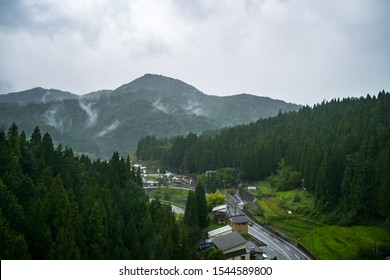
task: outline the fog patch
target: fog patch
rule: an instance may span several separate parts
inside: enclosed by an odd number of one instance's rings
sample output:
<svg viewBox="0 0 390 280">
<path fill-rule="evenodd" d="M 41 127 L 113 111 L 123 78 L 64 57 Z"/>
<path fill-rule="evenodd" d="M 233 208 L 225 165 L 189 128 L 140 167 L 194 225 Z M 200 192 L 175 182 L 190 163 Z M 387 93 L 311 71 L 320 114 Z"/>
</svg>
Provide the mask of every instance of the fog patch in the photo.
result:
<svg viewBox="0 0 390 280">
<path fill-rule="evenodd" d="M 169 114 L 169 108 L 160 101 L 160 99 L 157 100 L 152 103 L 153 106 L 159 110 L 165 112 L 163 113 Z"/>
<path fill-rule="evenodd" d="M 190 113 L 191 113 L 198 116 L 207 116 L 207 115 L 206 111 L 202 108 L 200 107 L 199 103 L 194 101 L 188 100 L 187 105 L 183 107 L 183 109 Z"/>
<path fill-rule="evenodd" d="M 93 103 L 85 104 L 84 101 L 80 100 L 79 101 L 79 105 L 81 109 L 85 111 L 88 117 L 86 121 L 86 128 L 89 128 L 97 124 L 98 114 L 97 110 L 93 110 L 92 105 L 93 107 Z"/>
<path fill-rule="evenodd" d="M 96 133 L 96 137 L 100 137 L 99 138 L 104 136 L 108 133 L 114 130 L 119 126 L 120 122 L 119 120 L 115 120 L 113 123 L 105 128 L 97 134 Z"/>
<path fill-rule="evenodd" d="M 48 102 L 47 98 L 50 94 L 51 96 L 51 92 L 47 91 L 42 97 L 41 99 L 41 103 L 47 103 Z"/>
<path fill-rule="evenodd" d="M 58 110 L 57 106 L 56 108 L 52 108 L 45 112 L 43 116 L 44 120 L 48 125 L 53 127 L 60 131 L 62 134 L 64 131 L 64 125 L 63 120 L 61 117 L 58 121 L 56 117 Z"/>
</svg>

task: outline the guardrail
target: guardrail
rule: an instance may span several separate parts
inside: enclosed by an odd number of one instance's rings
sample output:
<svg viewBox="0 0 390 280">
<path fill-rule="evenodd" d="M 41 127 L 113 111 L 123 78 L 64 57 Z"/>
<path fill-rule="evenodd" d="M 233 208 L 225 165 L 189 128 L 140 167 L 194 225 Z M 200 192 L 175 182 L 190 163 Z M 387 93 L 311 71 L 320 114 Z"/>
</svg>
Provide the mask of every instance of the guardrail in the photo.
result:
<svg viewBox="0 0 390 280">
<path fill-rule="evenodd" d="M 255 198 L 254 195 L 253 195 L 250 193 L 246 191 L 242 188 L 239 188 L 239 194 L 242 198 L 248 202 L 252 202 Z"/>
<path fill-rule="evenodd" d="M 253 213 L 249 210 L 244 208 L 245 209 L 241 210 L 244 214 L 248 216 L 253 222 L 261 226 L 267 230 L 271 233 L 278 237 L 295 246 L 310 258 L 310 259 L 317 260 L 317 258 L 312 251 L 311 251 L 306 247 L 302 244 L 298 242 L 294 242 L 291 238 L 282 232 L 279 231 L 275 229 L 269 225 L 265 223 L 264 224 L 259 221 L 255 218 Z M 253 203 L 251 202 L 255 199 L 253 195 L 246 191 L 241 188 L 239 188 L 239 193 L 240 197 L 248 203 Z"/>
</svg>

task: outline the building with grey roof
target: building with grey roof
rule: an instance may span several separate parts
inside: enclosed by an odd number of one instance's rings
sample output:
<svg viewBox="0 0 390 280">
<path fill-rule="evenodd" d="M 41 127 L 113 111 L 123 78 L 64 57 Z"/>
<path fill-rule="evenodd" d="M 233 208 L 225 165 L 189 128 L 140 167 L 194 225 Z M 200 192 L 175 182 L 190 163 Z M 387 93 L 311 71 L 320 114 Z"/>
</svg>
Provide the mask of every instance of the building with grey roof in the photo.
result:
<svg viewBox="0 0 390 280">
<path fill-rule="evenodd" d="M 235 232 L 230 233 L 225 235 L 222 235 L 214 239 L 213 238 L 213 242 L 216 248 L 217 248 L 223 252 L 226 259 L 238 259 L 242 260 L 249 259 L 249 253 L 247 252 L 246 245 L 247 240 L 243 238 L 240 234 L 236 232 Z"/>
<path fill-rule="evenodd" d="M 237 216 L 232 216 L 228 218 L 227 224 L 231 226 L 233 229 L 234 230 L 241 234 L 247 234 L 248 232 L 248 225 L 249 221 L 247 217 L 244 215 L 235 215 Z"/>
</svg>

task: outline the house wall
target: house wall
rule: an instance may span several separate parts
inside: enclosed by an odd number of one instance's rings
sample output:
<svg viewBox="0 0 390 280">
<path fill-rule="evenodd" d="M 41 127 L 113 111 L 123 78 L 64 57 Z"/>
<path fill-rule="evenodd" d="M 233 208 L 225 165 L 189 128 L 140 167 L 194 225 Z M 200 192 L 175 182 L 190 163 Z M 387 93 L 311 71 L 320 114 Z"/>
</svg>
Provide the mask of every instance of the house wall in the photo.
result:
<svg viewBox="0 0 390 280">
<path fill-rule="evenodd" d="M 225 224 L 226 218 L 226 212 L 217 212 L 213 213 L 214 215 L 214 221 L 218 223 L 219 224 Z"/>
<path fill-rule="evenodd" d="M 237 224 L 233 223 L 230 219 L 228 223 L 233 229 L 233 230 L 241 234 L 248 234 L 248 223 L 241 224 Z"/>
<path fill-rule="evenodd" d="M 246 252 L 246 244 L 242 244 L 242 245 L 224 251 L 225 258 L 228 260 L 248 260 L 250 259 L 250 255 Z"/>
<path fill-rule="evenodd" d="M 250 260 L 250 254 L 246 253 L 245 254 L 238 256 L 227 259 L 228 260 Z"/>
</svg>

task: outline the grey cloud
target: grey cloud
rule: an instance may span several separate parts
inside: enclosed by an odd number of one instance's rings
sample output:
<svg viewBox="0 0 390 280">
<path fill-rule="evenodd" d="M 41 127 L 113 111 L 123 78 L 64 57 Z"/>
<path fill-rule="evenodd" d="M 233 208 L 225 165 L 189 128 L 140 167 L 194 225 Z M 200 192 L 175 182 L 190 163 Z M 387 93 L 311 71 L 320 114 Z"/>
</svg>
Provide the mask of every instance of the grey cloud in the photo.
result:
<svg viewBox="0 0 390 280">
<path fill-rule="evenodd" d="M 48 2 L 41 2 L 37 1 L 31 2 L 20 0 L 3 0 L 0 6 L 0 27 L 4 30 L 25 32 L 41 36 L 46 36 L 52 39 L 63 36 L 65 33 L 78 34 L 83 38 L 86 45 L 93 45 L 98 39 L 101 31 L 102 19 L 101 13 L 105 12 L 98 8 L 94 8 L 90 14 L 76 13 L 73 14 L 67 11 L 67 6 L 61 6 L 61 2 L 50 1 Z"/>
<path fill-rule="evenodd" d="M 0 7 L 0 27 L 7 28 L 9 28 L 27 24 L 26 15 L 26 11 L 23 9 L 21 0 L 2 0 Z"/>
<path fill-rule="evenodd" d="M 0 6 L 0 25 L 4 28 L 27 28 L 30 30 L 35 31 L 44 27 L 45 26 L 49 27 L 52 26 L 54 28 L 59 26 L 59 24 L 55 24 L 55 22 L 63 22 L 63 19 L 60 17 L 52 18 L 53 13 L 52 6 L 48 3 L 36 2 L 28 5 L 28 2 L 21 0 L 3 0 Z"/>
<path fill-rule="evenodd" d="M 327 1 L 253 0 L 224 1 L 220 0 L 164 0 L 146 1 L 132 0 L 38 1 L 3 0 L 0 9 L 0 91 L 29 88 L 36 86 L 59 88 L 73 92 L 81 93 L 106 88 L 113 88 L 149 72 L 171 76 L 192 84 L 208 94 L 226 95 L 243 92 L 265 95 L 291 102 L 311 104 L 343 95 L 375 94 L 377 90 L 389 90 L 390 62 L 390 27 L 388 20 L 390 2 L 386 0 Z M 162 104 L 155 105 L 166 111 Z"/>
<path fill-rule="evenodd" d="M 184 17 L 188 20 L 194 21 L 203 20 L 209 17 L 218 10 L 218 6 L 223 3 L 216 3 L 220 1 L 210 0 L 191 0 L 187 1 L 177 0 L 173 0 L 174 5 L 178 16 Z"/>
</svg>

